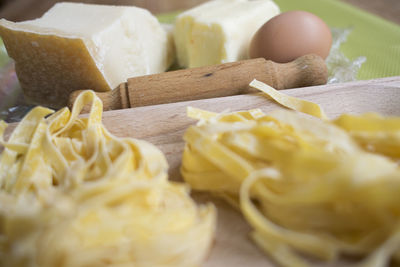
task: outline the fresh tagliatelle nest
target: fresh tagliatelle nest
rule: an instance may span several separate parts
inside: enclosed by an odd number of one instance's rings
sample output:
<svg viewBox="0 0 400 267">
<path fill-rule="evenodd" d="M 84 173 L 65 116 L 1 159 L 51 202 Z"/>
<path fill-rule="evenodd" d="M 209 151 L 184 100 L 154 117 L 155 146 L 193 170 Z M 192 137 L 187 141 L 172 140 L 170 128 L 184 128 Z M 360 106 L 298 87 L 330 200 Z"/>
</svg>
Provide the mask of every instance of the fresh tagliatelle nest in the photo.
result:
<svg viewBox="0 0 400 267">
<path fill-rule="evenodd" d="M 321 108 L 316 104 L 284 95 L 270 87 L 254 80 L 250 85 L 261 90 L 286 107 L 300 112 L 282 110 L 266 114 L 259 110 L 254 110 L 219 114 L 192 108 L 188 108 L 188 116 L 199 120 L 198 124 L 189 128 L 184 137 L 186 142 L 181 171 L 185 181 L 197 190 L 210 191 L 223 196 L 239 208 L 253 229 L 252 239 L 277 262 L 284 266 L 309 266 L 311 258 L 334 262 L 342 255 L 357 256 L 347 261 L 358 266 L 386 266 L 392 261 L 400 262 L 400 169 L 398 164 L 400 159 L 400 118 L 382 116 L 375 114 L 353 115 L 345 114 L 334 120 L 328 120 Z"/>
<path fill-rule="evenodd" d="M 198 206 L 190 197 L 187 185 L 167 181 L 167 163 L 162 153 L 154 146 L 146 142 L 129 138 L 118 138 L 110 134 L 101 123 L 102 113 L 102 103 L 92 91 L 86 91 L 78 97 L 71 112 L 66 108 L 56 112 L 40 107 L 33 109 L 16 127 L 8 141 L 0 140 L 4 148 L 0 160 L 0 266 L 19 267 L 49 267 L 154 266 L 199 266 L 207 255 L 213 238 L 215 225 L 215 210 L 212 205 Z M 83 106 L 92 102 L 90 115 L 86 118 L 77 117 Z M 4 134 L 7 124 L 0 122 L 0 137 Z"/>
</svg>

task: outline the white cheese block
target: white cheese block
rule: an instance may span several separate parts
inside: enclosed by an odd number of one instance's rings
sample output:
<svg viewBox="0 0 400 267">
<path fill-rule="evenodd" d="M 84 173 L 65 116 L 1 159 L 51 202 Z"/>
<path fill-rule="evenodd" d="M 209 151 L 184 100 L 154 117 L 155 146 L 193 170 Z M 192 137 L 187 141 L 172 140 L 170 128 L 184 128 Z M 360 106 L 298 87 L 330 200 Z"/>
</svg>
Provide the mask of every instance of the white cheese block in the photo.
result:
<svg viewBox="0 0 400 267">
<path fill-rule="evenodd" d="M 279 7 L 271 0 L 213 0 L 205 3 L 192 9 L 186 11 L 178 16 L 175 25 L 174 36 L 177 54 L 178 64 L 184 67 L 194 67 L 231 62 L 248 58 L 248 49 L 250 41 L 257 30 L 267 21 L 274 16 L 280 13 Z"/>
<path fill-rule="evenodd" d="M 39 19 L 15 23 L 2 19 L 0 23 L 0 34 L 3 39 L 9 54 L 16 62 L 16 69 L 18 77 L 26 95 L 37 102 L 55 107 L 65 105 L 70 92 L 79 89 L 92 89 L 98 91 L 106 91 L 114 88 L 131 77 L 162 72 L 168 69 L 174 58 L 173 40 L 154 16 L 147 10 L 135 7 L 96 5 L 73 3 L 58 3 Z"/>
</svg>

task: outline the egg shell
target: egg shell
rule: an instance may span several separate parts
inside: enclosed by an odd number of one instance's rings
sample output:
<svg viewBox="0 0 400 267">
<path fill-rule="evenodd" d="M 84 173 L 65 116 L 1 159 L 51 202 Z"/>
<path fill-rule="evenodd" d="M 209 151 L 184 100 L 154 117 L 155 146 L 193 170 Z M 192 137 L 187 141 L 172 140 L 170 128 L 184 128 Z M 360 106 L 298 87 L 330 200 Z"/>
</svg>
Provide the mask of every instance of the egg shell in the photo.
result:
<svg viewBox="0 0 400 267">
<path fill-rule="evenodd" d="M 250 44 L 249 52 L 250 58 L 256 58 L 260 57 L 280 63 L 286 63 L 292 61 L 301 56 L 308 54 L 316 54 L 325 59 L 328 55 L 332 44 L 332 37 L 330 29 L 322 19 L 311 13 L 304 11 L 289 11 L 276 16 L 265 23 L 255 34 Z"/>
</svg>

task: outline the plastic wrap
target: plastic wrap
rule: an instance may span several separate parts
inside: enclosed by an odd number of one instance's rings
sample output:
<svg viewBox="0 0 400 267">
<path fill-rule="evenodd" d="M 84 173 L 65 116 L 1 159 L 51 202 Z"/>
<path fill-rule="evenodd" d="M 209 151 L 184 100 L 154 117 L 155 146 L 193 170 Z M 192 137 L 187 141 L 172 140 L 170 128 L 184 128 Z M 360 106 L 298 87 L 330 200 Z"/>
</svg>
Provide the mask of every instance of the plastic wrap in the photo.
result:
<svg viewBox="0 0 400 267">
<path fill-rule="evenodd" d="M 331 50 L 329 55 L 326 60 L 327 65 L 329 73 L 328 83 L 336 83 L 353 81 L 357 80 L 357 75 L 363 63 L 367 60 L 366 57 L 359 57 L 352 60 L 348 58 L 341 52 L 340 48 L 342 44 L 346 42 L 349 34 L 351 34 L 352 28 L 332 28 L 331 31 L 333 40 Z"/>
</svg>

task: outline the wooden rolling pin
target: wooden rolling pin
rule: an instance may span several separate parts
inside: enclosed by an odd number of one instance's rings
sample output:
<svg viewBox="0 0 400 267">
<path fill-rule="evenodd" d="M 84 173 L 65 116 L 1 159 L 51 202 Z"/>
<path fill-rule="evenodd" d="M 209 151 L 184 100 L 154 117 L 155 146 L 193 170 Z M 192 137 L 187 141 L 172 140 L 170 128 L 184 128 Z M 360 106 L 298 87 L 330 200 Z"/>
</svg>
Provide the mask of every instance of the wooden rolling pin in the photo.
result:
<svg viewBox="0 0 400 267">
<path fill-rule="evenodd" d="M 97 92 L 96 94 L 102 99 L 104 110 L 111 110 L 175 102 L 220 97 L 255 92 L 248 85 L 254 78 L 263 82 L 277 89 L 285 89 L 326 84 L 328 73 L 327 68 L 323 59 L 316 55 L 306 55 L 288 63 L 280 64 L 260 58 L 222 64 L 167 72 L 158 74 L 135 77 L 120 85 L 116 89 L 106 92 Z M 69 99 L 69 107 L 71 107 L 81 90 L 72 92 Z"/>
</svg>

